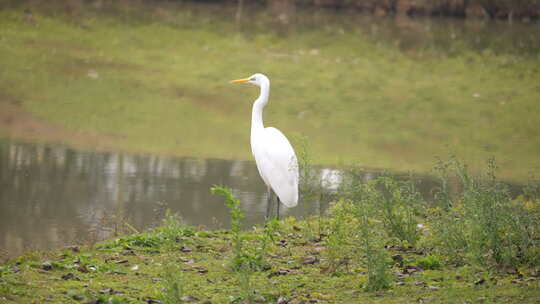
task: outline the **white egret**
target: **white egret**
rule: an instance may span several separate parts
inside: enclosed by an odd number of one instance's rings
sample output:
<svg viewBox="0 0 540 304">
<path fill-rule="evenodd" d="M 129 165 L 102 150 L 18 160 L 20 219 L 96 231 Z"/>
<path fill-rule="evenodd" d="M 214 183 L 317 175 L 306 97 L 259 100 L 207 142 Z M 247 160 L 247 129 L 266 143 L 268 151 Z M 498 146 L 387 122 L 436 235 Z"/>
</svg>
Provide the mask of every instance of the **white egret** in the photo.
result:
<svg viewBox="0 0 540 304">
<path fill-rule="evenodd" d="M 271 212 L 272 198 L 272 190 L 277 196 L 277 216 L 279 219 L 279 212 L 280 202 L 289 208 L 297 205 L 298 201 L 298 182 L 299 178 L 298 169 L 298 162 L 294 151 L 290 143 L 283 133 L 276 128 L 270 127 L 265 128 L 263 124 L 263 108 L 267 106 L 270 88 L 270 81 L 265 75 L 257 73 L 247 78 L 234 80 L 230 83 L 249 83 L 260 87 L 260 96 L 254 101 L 252 109 L 251 134 L 251 146 L 258 170 L 260 175 L 267 187 L 268 193 L 267 212 L 266 216 L 269 217 Z"/>
</svg>

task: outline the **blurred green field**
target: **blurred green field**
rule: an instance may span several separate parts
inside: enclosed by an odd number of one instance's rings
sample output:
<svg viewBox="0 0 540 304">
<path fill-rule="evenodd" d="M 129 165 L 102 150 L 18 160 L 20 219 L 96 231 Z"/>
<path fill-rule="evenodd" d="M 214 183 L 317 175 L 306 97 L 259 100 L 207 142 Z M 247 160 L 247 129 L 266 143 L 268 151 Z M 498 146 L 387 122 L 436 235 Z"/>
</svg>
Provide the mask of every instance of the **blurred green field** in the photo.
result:
<svg viewBox="0 0 540 304">
<path fill-rule="evenodd" d="M 253 12 L 255 17 L 242 20 L 240 31 L 234 24 L 234 8 L 209 7 L 162 4 L 158 6 L 116 6 L 106 11 L 89 7 L 73 13 L 62 9 L 34 8 L 31 21 L 23 11 L 23 6 L 0 9 L 0 102 L 14 101 L 37 118 L 73 131 L 93 132 L 112 142 L 109 148 L 135 152 L 187 156 L 250 159 L 249 135 L 251 103 L 257 96 L 257 88 L 248 86 L 230 85 L 229 80 L 261 72 L 269 75 L 272 85 L 270 102 L 265 112 L 265 125 L 278 127 L 289 137 L 307 136 L 318 162 L 327 164 L 354 163 L 362 166 L 425 172 L 431 169 L 437 156 L 446 157 L 453 152 L 476 168 L 482 166 L 487 158 L 495 156 L 500 166 L 500 177 L 523 181 L 532 172 L 540 173 L 540 106 L 540 55 L 491 49 L 475 50 L 461 36 L 447 41 L 447 52 L 430 44 L 404 50 L 402 43 L 409 41 L 375 40 L 366 27 L 378 25 L 326 13 L 299 15 L 299 26 L 281 27 L 264 12 Z M 413 39 L 425 31 L 426 23 L 420 22 L 405 26 L 404 31 Z M 64 143 L 92 148 L 75 135 L 66 137 Z M 538 26 L 524 24 L 520 34 L 532 36 Z M 445 39 L 433 30 L 431 40 Z M 377 29 L 383 31 L 389 21 L 384 19 Z M 0 127 L 0 135 L 8 135 Z"/>
</svg>

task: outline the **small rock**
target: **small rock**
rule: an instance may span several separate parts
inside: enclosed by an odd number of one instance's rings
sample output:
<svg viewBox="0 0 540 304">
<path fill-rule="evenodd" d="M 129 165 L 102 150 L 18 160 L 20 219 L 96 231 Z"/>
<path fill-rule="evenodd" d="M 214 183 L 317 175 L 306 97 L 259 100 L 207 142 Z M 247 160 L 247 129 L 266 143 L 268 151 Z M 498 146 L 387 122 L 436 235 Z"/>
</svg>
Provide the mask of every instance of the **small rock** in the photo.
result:
<svg viewBox="0 0 540 304">
<path fill-rule="evenodd" d="M 427 284 L 423 281 L 415 281 L 412 283 L 416 286 L 422 286 Z"/>
<path fill-rule="evenodd" d="M 181 261 L 188 264 L 193 264 L 195 263 L 194 259 L 182 258 L 180 258 L 180 262 Z"/>
<path fill-rule="evenodd" d="M 325 250 L 325 247 L 314 247 L 313 249 L 309 251 L 309 253 L 314 255 L 318 255 L 323 251 Z"/>
<path fill-rule="evenodd" d="M 84 298 L 84 296 L 79 295 L 76 295 L 72 296 L 73 299 L 79 301 L 83 300 Z"/>
<path fill-rule="evenodd" d="M 50 269 L 51 271 L 53 267 L 51 262 L 49 261 L 44 262 L 41 266 L 41 269 L 49 271 Z"/>
<path fill-rule="evenodd" d="M 392 260 L 394 260 L 396 262 L 401 264 L 403 262 L 403 258 L 402 255 L 398 254 L 392 256 Z"/>
<path fill-rule="evenodd" d="M 116 262 L 118 264 L 122 264 L 127 263 L 130 261 L 127 259 L 122 259 Z"/>
<path fill-rule="evenodd" d="M 406 265 L 405 268 L 404 272 L 405 272 L 409 274 L 416 273 L 414 272 L 419 272 L 423 271 L 423 268 L 418 266 L 412 265 Z"/>
<path fill-rule="evenodd" d="M 79 272 L 88 273 L 89 271 L 89 270 L 85 265 L 81 265 L 77 267 L 77 269 Z"/>
<path fill-rule="evenodd" d="M 192 249 L 182 246 L 180 249 L 181 252 L 187 253 L 192 252 Z"/>
<path fill-rule="evenodd" d="M 294 227 L 293 225 L 293 230 L 297 231 L 301 231 L 301 228 L 295 225 Z"/>
<path fill-rule="evenodd" d="M 308 257 L 303 258 L 301 263 L 305 265 L 310 264 L 314 264 L 318 262 L 319 262 L 319 258 L 318 260 L 317 258 L 312 256 L 308 256 Z"/>
<path fill-rule="evenodd" d="M 289 302 L 285 297 L 281 296 L 277 299 L 277 302 L 275 303 L 280 304 L 288 304 Z"/>
<path fill-rule="evenodd" d="M 189 295 L 187 296 L 183 296 L 181 299 L 181 301 L 186 302 L 198 302 L 199 300 L 199 299 L 193 296 Z"/>
<path fill-rule="evenodd" d="M 136 265 L 132 267 L 131 266 L 131 270 L 135 271 L 139 269 L 139 267 L 140 266 Z"/>
<path fill-rule="evenodd" d="M 476 299 L 478 300 L 476 301 L 481 302 L 485 302 L 487 300 L 486 297 L 480 297 Z"/>
<path fill-rule="evenodd" d="M 125 250 L 120 252 L 120 254 L 125 255 L 129 255 L 134 256 L 136 255 L 134 251 L 130 249 L 131 250 Z"/>
<path fill-rule="evenodd" d="M 485 279 L 483 278 L 479 280 L 475 282 L 474 281 L 474 285 L 480 285 L 484 283 L 485 283 Z"/>
<path fill-rule="evenodd" d="M 514 275 L 519 273 L 519 271 L 515 268 L 511 268 L 506 271 L 508 274 L 512 274 Z"/>
<path fill-rule="evenodd" d="M 151 279 L 152 282 L 157 282 L 162 281 L 162 278 L 156 277 L 152 278 Z"/>
<path fill-rule="evenodd" d="M 436 291 L 440 289 L 439 287 L 430 285 L 429 287 L 428 285 L 428 289 L 434 291 Z"/>
<path fill-rule="evenodd" d="M 290 273 L 296 274 L 297 272 L 292 273 L 294 272 L 293 271 L 283 268 L 279 268 L 278 271 L 273 272 L 268 275 L 268 279 L 269 278 L 276 276 L 285 275 L 292 274 Z"/>
<path fill-rule="evenodd" d="M 68 273 L 66 274 L 61 276 L 61 279 L 66 280 L 80 280 L 80 279 L 76 277 L 73 273 Z"/>
<path fill-rule="evenodd" d="M 398 286 L 402 286 L 405 285 L 405 282 L 399 281 L 394 283 L 396 284 L 394 285 Z"/>
<path fill-rule="evenodd" d="M 262 296 L 257 296 L 254 300 L 254 302 L 259 303 L 265 303 L 266 301 L 266 299 Z"/>
<path fill-rule="evenodd" d="M 94 71 L 95 70 L 90 70 L 89 72 L 88 70 L 87 76 L 92 79 L 98 79 L 99 77 L 99 76 L 98 72 Z"/>
<path fill-rule="evenodd" d="M 158 300 L 153 298 L 148 297 L 144 299 L 145 302 L 149 304 L 161 304 L 162 302 Z"/>
<path fill-rule="evenodd" d="M 75 245 L 70 246 L 66 247 L 71 250 L 71 251 L 75 253 L 79 253 L 80 251 L 79 247 Z"/>
<path fill-rule="evenodd" d="M 114 290 L 111 288 L 104 288 L 106 289 L 99 290 L 99 293 L 104 294 L 113 294 Z"/>
</svg>

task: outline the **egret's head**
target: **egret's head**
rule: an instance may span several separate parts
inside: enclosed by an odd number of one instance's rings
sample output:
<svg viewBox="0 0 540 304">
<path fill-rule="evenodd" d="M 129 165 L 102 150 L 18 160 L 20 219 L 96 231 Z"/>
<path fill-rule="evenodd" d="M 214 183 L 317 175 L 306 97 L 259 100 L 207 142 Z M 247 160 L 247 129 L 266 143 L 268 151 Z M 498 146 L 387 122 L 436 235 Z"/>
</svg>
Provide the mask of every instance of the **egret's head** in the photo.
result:
<svg viewBox="0 0 540 304">
<path fill-rule="evenodd" d="M 253 84 L 260 87 L 264 85 L 268 85 L 269 84 L 269 80 L 265 75 L 258 73 L 257 73 L 247 78 L 240 79 L 229 81 L 232 83 L 248 83 Z"/>
</svg>

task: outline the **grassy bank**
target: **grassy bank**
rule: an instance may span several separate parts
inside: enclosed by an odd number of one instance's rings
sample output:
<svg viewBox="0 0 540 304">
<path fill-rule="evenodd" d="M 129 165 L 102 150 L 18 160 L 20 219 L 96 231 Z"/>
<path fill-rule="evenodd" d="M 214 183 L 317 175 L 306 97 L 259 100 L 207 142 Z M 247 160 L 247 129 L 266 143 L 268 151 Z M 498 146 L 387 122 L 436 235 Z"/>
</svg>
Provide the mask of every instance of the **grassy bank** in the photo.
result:
<svg viewBox="0 0 540 304">
<path fill-rule="evenodd" d="M 169 214 L 160 226 L 146 232 L 132 234 L 84 247 L 75 246 L 57 251 L 28 253 L 0 265 L 0 302 L 11 303 L 290 303 L 536 303 L 540 300 L 540 266 L 539 253 L 540 185 L 531 185 L 519 199 L 511 200 L 504 185 L 498 183 L 494 175 L 491 180 L 481 182 L 473 179 L 459 162 L 451 161 L 439 165 L 441 176 L 448 182 L 458 176 L 460 192 L 453 191 L 451 183 L 445 183 L 437 193 L 437 201 L 428 205 L 422 201 L 413 184 L 382 177 L 361 185 L 356 178 L 347 178 L 345 185 L 333 196 L 337 203 L 323 216 L 316 215 L 302 220 L 290 218 L 281 221 L 271 220 L 265 225 L 244 231 L 240 230 L 243 216 L 240 205 L 228 189 L 219 187 L 211 189 L 216 194 L 223 195 L 231 213 L 231 230 L 204 231 L 182 225 L 179 216 Z M 320 195 L 318 188 L 304 182 L 301 189 L 306 202 Z"/>
<path fill-rule="evenodd" d="M 105 9 L 38 5 L 32 7 L 33 16 L 25 15 L 23 5 L 0 10 L 0 102 L 9 102 L 32 114 L 35 119 L 69 131 L 61 141 L 89 148 L 100 147 L 138 152 L 203 157 L 249 159 L 249 124 L 251 103 L 257 93 L 254 87 L 232 87 L 226 81 L 261 71 L 270 76 L 273 88 L 270 104 L 265 113 L 266 124 L 277 126 L 290 136 L 307 134 L 321 163 L 360 162 L 363 166 L 428 171 L 435 156 L 454 152 L 470 160 L 473 166 L 492 155 L 500 161 L 502 176 L 523 180 L 539 168 L 540 136 L 536 123 L 540 118 L 538 107 L 540 70 L 538 56 L 517 54 L 488 47 L 479 52 L 470 45 L 465 32 L 454 31 L 446 46 L 431 38 L 417 47 L 403 49 L 406 44 L 417 39 L 372 38 L 369 33 L 390 25 L 419 37 L 443 37 L 444 33 L 424 32 L 430 25 L 405 20 L 397 25 L 388 20 L 379 25 L 325 14 L 299 15 L 302 24 L 285 28 L 274 25 L 264 12 L 257 11 L 246 13 L 242 31 L 237 31 L 233 21 L 234 7 L 157 5 L 153 6 L 119 5 Z M 47 140 L 47 127 L 43 132 L 38 127 L 33 136 Z M 81 134 L 93 138 L 87 144 Z M 0 134 L 10 136 L 5 127 Z"/>
<path fill-rule="evenodd" d="M 165 239 L 159 232 L 139 234 L 97 245 L 93 248 L 79 247 L 51 252 L 29 253 L 0 266 L 0 303 L 152 303 L 190 303 L 242 303 L 247 294 L 253 291 L 253 303 L 275 303 L 281 298 L 293 303 L 409 303 L 414 302 L 445 303 L 537 303 L 540 298 L 539 283 L 530 269 L 521 269 L 517 271 L 489 270 L 471 266 L 438 266 L 434 269 L 424 269 L 422 265 L 431 261 L 431 256 L 413 249 L 396 246 L 387 249 L 387 254 L 401 258 L 392 265 L 392 289 L 376 292 L 369 292 L 364 289 L 368 278 L 367 269 L 363 262 L 349 261 L 335 274 L 328 272 L 327 247 L 326 240 L 313 240 L 305 233 L 319 221 L 297 222 L 289 220 L 281 223 L 274 242 L 269 247 L 265 259 L 267 270 L 249 274 L 232 272 L 227 261 L 231 254 L 231 231 L 197 231 L 187 228 L 178 233 L 178 240 Z M 178 302 L 164 302 L 164 290 L 174 290 L 175 283 L 179 285 Z M 255 240 L 263 235 L 262 229 L 245 234 Z"/>
</svg>

